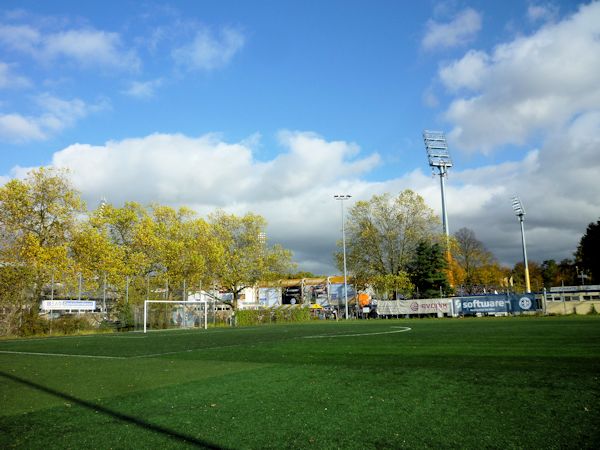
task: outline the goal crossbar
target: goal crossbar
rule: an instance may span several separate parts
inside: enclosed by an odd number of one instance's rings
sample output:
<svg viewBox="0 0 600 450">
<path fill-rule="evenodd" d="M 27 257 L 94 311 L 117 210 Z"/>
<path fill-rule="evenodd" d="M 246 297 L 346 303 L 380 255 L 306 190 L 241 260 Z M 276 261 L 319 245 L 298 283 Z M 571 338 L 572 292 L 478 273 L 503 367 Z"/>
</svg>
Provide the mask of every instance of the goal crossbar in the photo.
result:
<svg viewBox="0 0 600 450">
<path fill-rule="evenodd" d="M 148 315 L 148 305 L 153 303 L 160 304 L 187 306 L 194 306 L 203 305 L 203 328 L 207 330 L 208 302 L 204 301 L 178 301 L 156 300 L 144 300 L 144 317 L 143 332 L 146 333 L 147 331 Z"/>
</svg>

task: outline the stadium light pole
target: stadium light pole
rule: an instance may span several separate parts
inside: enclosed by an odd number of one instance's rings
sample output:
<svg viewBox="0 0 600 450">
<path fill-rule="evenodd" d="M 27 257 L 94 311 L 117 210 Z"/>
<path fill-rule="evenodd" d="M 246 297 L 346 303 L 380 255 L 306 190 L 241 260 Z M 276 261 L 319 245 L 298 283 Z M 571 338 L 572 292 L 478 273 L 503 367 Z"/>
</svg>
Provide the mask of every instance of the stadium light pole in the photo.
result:
<svg viewBox="0 0 600 450">
<path fill-rule="evenodd" d="M 445 187 L 445 183 L 444 179 L 448 176 L 448 168 L 452 167 L 452 161 L 449 154 L 445 134 L 440 131 L 433 131 L 423 130 L 423 137 L 428 159 L 429 165 L 434 173 L 437 168 L 440 179 L 442 208 L 443 230 L 446 236 L 447 249 L 449 250 L 449 233 L 448 220 L 446 208 Z"/>
<path fill-rule="evenodd" d="M 515 213 L 518 218 L 520 223 L 522 242 L 522 246 L 524 265 L 525 276 L 526 290 L 527 294 L 531 292 L 529 273 L 528 266 L 526 247 L 526 243 L 524 229 L 524 221 L 525 211 L 521 201 L 519 197 L 515 196 L 512 200 L 512 206 Z"/>
<path fill-rule="evenodd" d="M 344 282 L 345 313 L 346 320 L 350 319 L 349 318 L 348 298 L 347 293 L 347 274 L 346 255 L 345 232 L 344 202 L 346 200 L 350 199 L 352 195 L 344 194 L 337 194 L 333 197 L 341 202 L 342 226 L 343 260 Z"/>
</svg>

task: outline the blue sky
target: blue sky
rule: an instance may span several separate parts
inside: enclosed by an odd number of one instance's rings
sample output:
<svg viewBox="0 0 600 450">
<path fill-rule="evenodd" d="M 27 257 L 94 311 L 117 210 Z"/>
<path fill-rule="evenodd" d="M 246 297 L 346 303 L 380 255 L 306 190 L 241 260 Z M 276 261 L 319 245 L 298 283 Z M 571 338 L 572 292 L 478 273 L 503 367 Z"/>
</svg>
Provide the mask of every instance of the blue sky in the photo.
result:
<svg viewBox="0 0 600 450">
<path fill-rule="evenodd" d="M 330 273 L 340 219 L 332 194 L 344 192 L 364 200 L 377 193 L 416 189 L 439 212 L 439 186 L 427 167 L 421 134 L 424 128 L 446 131 L 455 165 L 448 180 L 448 213 L 451 232 L 466 225 L 504 262 L 511 265 L 520 260 L 520 233 L 510 207 L 510 197 L 517 192 L 525 202 L 530 257 L 538 260 L 570 257 L 588 223 L 600 216 L 600 190 L 596 181 L 600 122 L 600 89 L 595 74 L 600 73 L 600 6 L 599 2 L 467 1 L 256 1 L 136 2 L 6 1 L 0 8 L 0 180 L 23 176 L 30 168 L 46 165 L 70 168 L 73 181 L 92 209 L 102 197 L 117 205 L 126 200 L 191 206 L 202 215 L 219 207 L 241 214 L 250 210 L 264 215 L 269 223 L 269 238 L 293 249 L 302 269 Z"/>
</svg>

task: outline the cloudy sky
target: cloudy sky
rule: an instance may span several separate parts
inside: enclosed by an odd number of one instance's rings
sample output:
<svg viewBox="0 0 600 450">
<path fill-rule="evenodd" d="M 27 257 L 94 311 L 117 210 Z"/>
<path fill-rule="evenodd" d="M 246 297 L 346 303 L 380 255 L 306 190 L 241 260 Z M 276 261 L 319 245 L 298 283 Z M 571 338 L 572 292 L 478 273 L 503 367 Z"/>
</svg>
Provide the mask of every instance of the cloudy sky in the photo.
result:
<svg viewBox="0 0 600 450">
<path fill-rule="evenodd" d="M 70 168 L 73 182 L 93 209 L 103 197 L 117 206 L 128 200 L 190 206 L 203 215 L 218 208 L 241 214 L 250 210 L 267 217 L 269 242 L 278 242 L 293 250 L 300 269 L 333 274 L 333 253 L 341 232 L 341 210 L 333 194 L 352 194 L 345 206 L 383 192 L 395 194 L 408 187 L 420 193 L 434 210 L 440 212 L 439 180 L 430 174 L 422 139 L 423 129 L 446 131 L 454 164 L 446 185 L 450 231 L 470 227 L 502 263 L 511 265 L 521 260 L 520 228 L 511 208 L 511 196 L 518 194 L 526 207 L 526 231 L 530 258 L 538 261 L 571 257 L 588 224 L 600 216 L 600 2 L 507 0 L 503 2 L 449 0 L 445 1 L 200 1 L 144 2 L 124 0 L 103 2 L 4 0 L 0 14 L 0 183 L 43 165 Z"/>
</svg>

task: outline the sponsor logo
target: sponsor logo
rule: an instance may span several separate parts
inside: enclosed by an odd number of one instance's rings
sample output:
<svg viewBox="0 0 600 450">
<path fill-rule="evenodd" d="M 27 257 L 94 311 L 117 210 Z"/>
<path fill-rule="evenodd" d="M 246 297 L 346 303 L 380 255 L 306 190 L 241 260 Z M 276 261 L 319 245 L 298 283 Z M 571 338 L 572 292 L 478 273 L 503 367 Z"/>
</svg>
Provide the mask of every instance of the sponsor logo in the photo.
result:
<svg viewBox="0 0 600 450">
<path fill-rule="evenodd" d="M 418 311 L 419 309 L 419 304 L 416 302 L 412 302 L 410 306 L 411 310 L 414 311 Z"/>
<path fill-rule="evenodd" d="M 466 309 L 492 308 L 503 307 L 507 306 L 508 300 L 482 300 L 476 299 L 474 300 L 468 300 L 462 302 L 462 307 Z"/>
<path fill-rule="evenodd" d="M 523 297 L 519 299 L 519 305 L 521 309 L 527 310 L 531 309 L 532 305 L 532 302 L 530 298 L 526 297 Z"/>
</svg>

